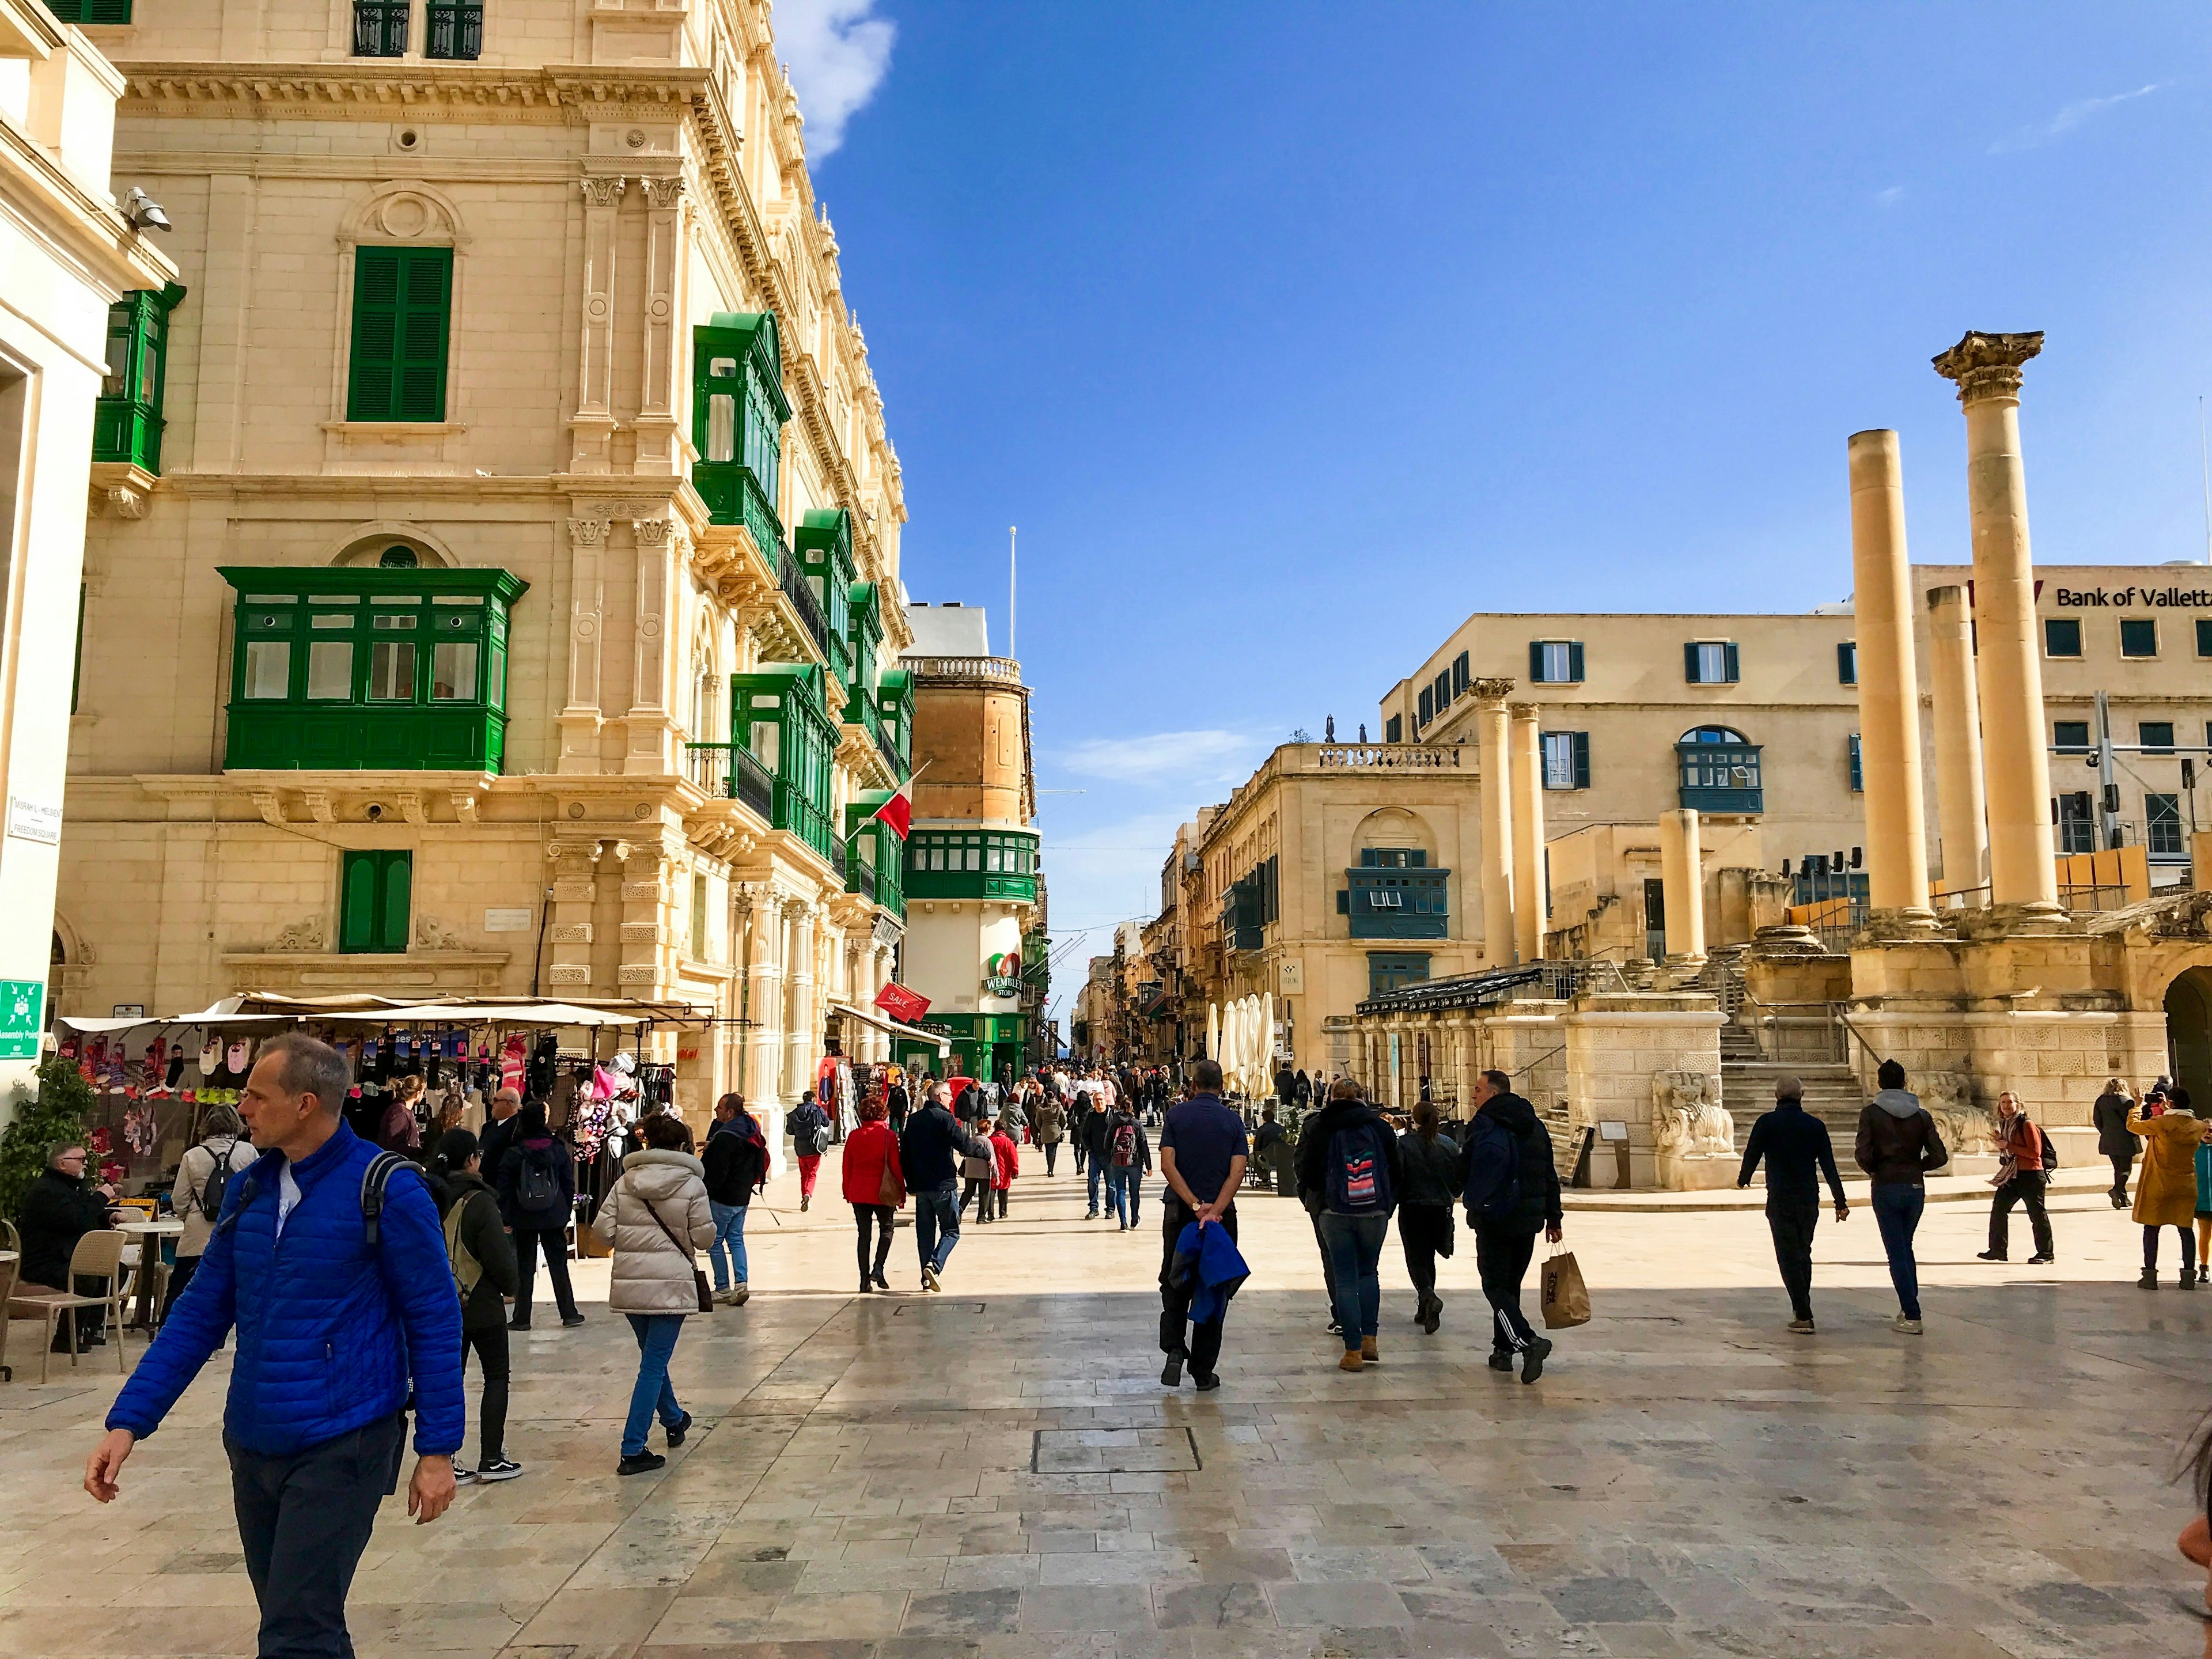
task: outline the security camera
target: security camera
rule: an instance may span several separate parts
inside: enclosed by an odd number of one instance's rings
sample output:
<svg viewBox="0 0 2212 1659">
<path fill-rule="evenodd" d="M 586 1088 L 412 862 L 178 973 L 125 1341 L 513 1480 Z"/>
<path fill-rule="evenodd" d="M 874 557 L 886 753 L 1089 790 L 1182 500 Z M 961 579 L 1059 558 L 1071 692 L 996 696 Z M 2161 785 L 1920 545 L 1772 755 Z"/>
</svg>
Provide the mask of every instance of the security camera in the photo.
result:
<svg viewBox="0 0 2212 1659">
<path fill-rule="evenodd" d="M 127 222 L 136 230 L 153 230 L 167 233 L 173 228 L 164 210 L 140 187 L 134 186 L 128 192 L 122 205 L 122 210 Z"/>
</svg>

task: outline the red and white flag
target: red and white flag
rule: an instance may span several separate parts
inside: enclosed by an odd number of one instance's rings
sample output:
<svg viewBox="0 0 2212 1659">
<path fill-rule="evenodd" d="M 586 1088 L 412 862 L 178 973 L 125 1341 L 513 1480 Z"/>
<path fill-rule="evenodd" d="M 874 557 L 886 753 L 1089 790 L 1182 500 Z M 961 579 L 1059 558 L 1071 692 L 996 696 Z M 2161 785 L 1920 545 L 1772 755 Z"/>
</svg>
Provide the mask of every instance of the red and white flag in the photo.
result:
<svg viewBox="0 0 2212 1659">
<path fill-rule="evenodd" d="M 912 815 L 912 804 L 908 792 L 911 787 L 910 781 L 883 803 L 871 816 L 871 821 L 881 821 L 891 828 L 902 842 L 908 837 Z"/>
</svg>

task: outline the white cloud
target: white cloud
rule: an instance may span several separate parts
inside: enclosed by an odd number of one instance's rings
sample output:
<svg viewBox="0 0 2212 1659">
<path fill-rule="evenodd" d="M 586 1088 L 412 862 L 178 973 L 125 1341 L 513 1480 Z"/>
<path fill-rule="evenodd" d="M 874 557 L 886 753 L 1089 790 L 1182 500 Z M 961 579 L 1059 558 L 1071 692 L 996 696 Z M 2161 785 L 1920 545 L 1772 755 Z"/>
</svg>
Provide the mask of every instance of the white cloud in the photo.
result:
<svg viewBox="0 0 2212 1659">
<path fill-rule="evenodd" d="M 1907 192 L 1906 186 L 1894 185 L 1876 191 L 1873 198 L 1876 204 L 1885 207 L 1893 205 L 1904 198 Z"/>
<path fill-rule="evenodd" d="M 1215 728 L 1085 740 L 1055 757 L 1063 769 L 1076 775 L 1132 784 L 1217 784 L 1242 782 L 1263 751 L 1261 743 L 1247 734 Z"/>
<path fill-rule="evenodd" d="M 2037 148 L 2062 139 L 2109 108 L 2149 95 L 2159 89 L 2159 83 L 2151 83 L 2129 92 L 2080 100 L 2065 106 L 2049 122 L 2025 126 L 1990 145 L 1989 154 L 2011 153 Z"/>
<path fill-rule="evenodd" d="M 888 73 L 896 29 L 893 21 L 872 15 L 876 0 L 776 0 L 773 14 L 776 51 L 785 63 L 806 126 L 806 143 L 811 161 L 820 162 L 841 146 L 848 120 L 872 99 Z"/>
</svg>

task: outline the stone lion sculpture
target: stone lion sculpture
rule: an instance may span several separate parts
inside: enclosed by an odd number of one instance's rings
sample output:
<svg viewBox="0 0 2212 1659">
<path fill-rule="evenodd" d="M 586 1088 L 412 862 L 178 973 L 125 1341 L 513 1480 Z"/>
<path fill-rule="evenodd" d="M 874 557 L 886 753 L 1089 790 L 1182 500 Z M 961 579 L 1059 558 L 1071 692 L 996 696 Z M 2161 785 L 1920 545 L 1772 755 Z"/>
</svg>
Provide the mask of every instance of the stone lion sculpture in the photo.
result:
<svg viewBox="0 0 2212 1659">
<path fill-rule="evenodd" d="M 1720 1079 L 1711 1074 L 1695 1072 L 1662 1071 L 1652 1073 L 1652 1121 L 1656 1149 L 1661 1155 L 1677 1158 L 1724 1158 L 1735 1156 L 1733 1117 L 1721 1103 Z"/>
</svg>

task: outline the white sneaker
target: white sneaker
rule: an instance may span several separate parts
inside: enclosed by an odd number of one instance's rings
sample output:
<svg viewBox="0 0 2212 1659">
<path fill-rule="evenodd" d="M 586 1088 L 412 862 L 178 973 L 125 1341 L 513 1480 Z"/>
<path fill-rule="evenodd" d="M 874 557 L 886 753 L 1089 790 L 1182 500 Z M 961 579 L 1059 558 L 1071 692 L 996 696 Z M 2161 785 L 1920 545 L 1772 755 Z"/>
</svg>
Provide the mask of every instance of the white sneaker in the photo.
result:
<svg viewBox="0 0 2212 1659">
<path fill-rule="evenodd" d="M 1892 1318 L 1891 1328 L 1894 1333 L 1904 1334 L 1918 1335 L 1923 1333 L 1923 1322 L 1919 1320 L 1907 1318 L 1901 1312 Z"/>
</svg>

